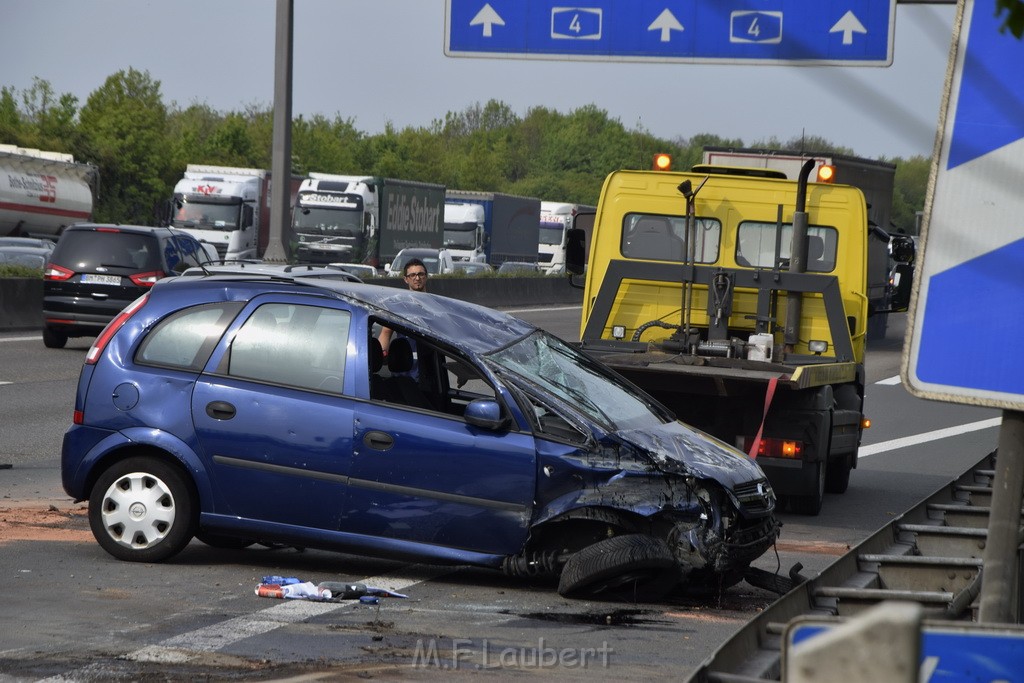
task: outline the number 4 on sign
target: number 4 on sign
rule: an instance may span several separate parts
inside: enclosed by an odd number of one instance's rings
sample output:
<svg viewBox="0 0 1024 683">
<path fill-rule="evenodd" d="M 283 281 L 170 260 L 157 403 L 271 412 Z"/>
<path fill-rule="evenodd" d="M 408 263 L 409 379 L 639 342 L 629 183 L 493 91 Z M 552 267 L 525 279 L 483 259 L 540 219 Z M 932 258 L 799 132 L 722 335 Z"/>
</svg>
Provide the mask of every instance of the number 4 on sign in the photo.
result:
<svg viewBox="0 0 1024 683">
<path fill-rule="evenodd" d="M 778 11 L 736 11 L 731 13 L 730 18 L 731 25 L 730 38 L 730 43 L 743 43 L 776 44 L 781 43 L 783 14 Z"/>
</svg>

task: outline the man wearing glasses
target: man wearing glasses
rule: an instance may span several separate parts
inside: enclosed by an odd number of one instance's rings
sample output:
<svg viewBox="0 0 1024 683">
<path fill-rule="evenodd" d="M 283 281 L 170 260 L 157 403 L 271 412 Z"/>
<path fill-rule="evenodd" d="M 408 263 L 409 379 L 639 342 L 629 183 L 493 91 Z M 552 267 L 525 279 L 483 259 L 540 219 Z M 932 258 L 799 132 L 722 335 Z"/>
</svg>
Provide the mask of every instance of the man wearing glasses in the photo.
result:
<svg viewBox="0 0 1024 683">
<path fill-rule="evenodd" d="M 426 292 L 426 284 L 428 275 L 426 267 L 422 260 L 417 258 L 413 258 L 403 265 L 403 276 L 407 286 L 411 291 Z M 383 326 L 378 338 L 381 344 L 383 350 L 386 356 L 394 331 L 389 328 Z"/>
</svg>

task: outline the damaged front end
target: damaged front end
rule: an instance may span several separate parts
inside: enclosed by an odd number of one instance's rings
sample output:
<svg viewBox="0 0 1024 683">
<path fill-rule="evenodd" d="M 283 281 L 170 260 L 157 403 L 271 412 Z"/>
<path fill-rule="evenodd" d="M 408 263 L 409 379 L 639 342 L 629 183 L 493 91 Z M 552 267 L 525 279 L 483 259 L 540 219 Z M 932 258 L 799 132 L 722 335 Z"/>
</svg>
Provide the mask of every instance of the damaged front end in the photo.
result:
<svg viewBox="0 0 1024 683">
<path fill-rule="evenodd" d="M 579 450 L 547 454 L 541 459 L 542 481 L 538 488 L 538 507 L 526 552 L 506 559 L 503 569 L 516 576 L 555 575 L 572 555 L 586 547 L 618 535 L 641 534 L 664 541 L 676 563 L 679 582 L 694 590 L 737 584 L 750 564 L 773 545 L 781 527 L 774 514 L 776 499 L 762 471 L 744 455 L 680 423 L 670 423 L 655 431 L 622 432 L 600 438 L 599 447 L 583 453 Z"/>
</svg>

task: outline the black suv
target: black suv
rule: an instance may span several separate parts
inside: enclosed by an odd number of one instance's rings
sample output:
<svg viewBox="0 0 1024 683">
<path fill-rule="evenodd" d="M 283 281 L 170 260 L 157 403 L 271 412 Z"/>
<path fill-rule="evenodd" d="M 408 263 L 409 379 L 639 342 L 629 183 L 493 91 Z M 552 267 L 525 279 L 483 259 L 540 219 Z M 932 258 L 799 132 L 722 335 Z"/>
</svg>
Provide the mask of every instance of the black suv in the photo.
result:
<svg viewBox="0 0 1024 683">
<path fill-rule="evenodd" d="M 77 224 L 68 227 L 62 234 L 45 270 L 43 312 L 44 321 L 43 336 L 44 344 L 51 348 L 62 348 L 70 337 L 95 336 L 124 308 L 148 290 L 157 280 L 208 261 L 208 253 L 196 239 L 185 233 L 165 228 L 123 225 Z"/>
</svg>

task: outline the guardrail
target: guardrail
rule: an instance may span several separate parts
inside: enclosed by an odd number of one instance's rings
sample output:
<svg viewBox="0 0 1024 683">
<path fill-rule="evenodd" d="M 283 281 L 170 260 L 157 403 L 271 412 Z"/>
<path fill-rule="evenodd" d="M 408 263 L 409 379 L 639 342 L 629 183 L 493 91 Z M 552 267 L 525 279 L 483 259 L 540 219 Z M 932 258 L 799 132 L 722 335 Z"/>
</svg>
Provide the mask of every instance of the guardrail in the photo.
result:
<svg viewBox="0 0 1024 683">
<path fill-rule="evenodd" d="M 430 280 L 429 291 L 436 294 L 496 308 L 549 304 L 581 304 L 584 291 L 570 286 L 566 277 L 532 277 L 516 278 L 512 277 L 452 278 L 437 277 Z M 37 330 L 42 329 L 42 314 L 43 280 L 31 278 L 0 278 L 0 331 Z M 404 288 L 405 284 L 401 278 L 379 278 L 369 281 L 373 284 Z"/>
</svg>

